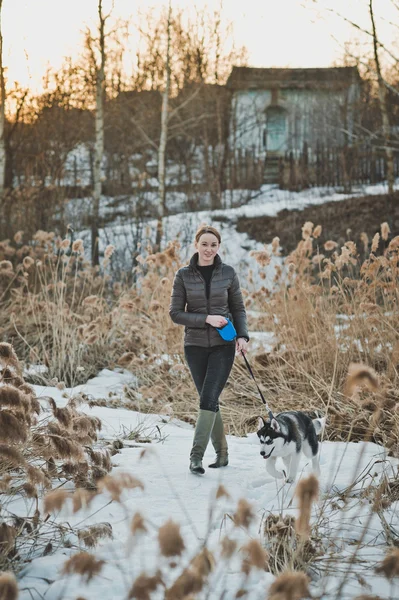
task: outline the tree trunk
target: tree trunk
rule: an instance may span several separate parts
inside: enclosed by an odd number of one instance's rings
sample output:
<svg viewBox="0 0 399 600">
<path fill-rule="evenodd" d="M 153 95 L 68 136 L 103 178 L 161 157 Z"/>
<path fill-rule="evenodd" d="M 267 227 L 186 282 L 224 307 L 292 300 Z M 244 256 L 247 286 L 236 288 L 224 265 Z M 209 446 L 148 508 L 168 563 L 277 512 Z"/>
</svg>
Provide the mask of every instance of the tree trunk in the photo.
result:
<svg viewBox="0 0 399 600">
<path fill-rule="evenodd" d="M 373 10 L 373 0 L 369 0 L 369 8 L 372 26 L 373 37 L 374 59 L 375 59 L 378 82 L 379 102 L 381 112 L 382 124 L 386 157 L 388 188 L 388 193 L 392 194 L 394 190 L 394 166 L 393 151 L 390 142 L 390 125 L 386 99 L 387 93 L 385 82 L 382 76 L 378 52 L 378 41 Z"/>
<path fill-rule="evenodd" d="M 168 133 L 170 81 L 171 76 L 170 57 L 171 31 L 171 1 L 169 0 L 167 28 L 167 42 L 166 65 L 166 75 L 165 86 L 162 98 L 161 125 L 161 132 L 158 153 L 158 169 L 159 197 L 160 203 L 156 235 L 156 240 L 155 244 L 157 249 L 160 250 L 163 231 L 163 218 L 167 215 L 166 194 L 166 149 Z"/>
<path fill-rule="evenodd" d="M 4 74 L 3 59 L 3 41 L 1 21 L 1 15 L 3 0 L 0 0 L 0 196 L 3 195 L 5 188 L 6 162 L 5 128 L 5 104 L 6 98 Z"/>
<path fill-rule="evenodd" d="M 224 137 L 223 124 L 224 117 L 222 107 L 225 107 L 224 101 L 221 97 L 217 87 L 216 90 L 216 108 L 217 130 L 218 132 L 216 154 L 217 159 L 215 183 L 216 183 L 216 189 L 212 199 L 212 208 L 217 209 L 222 208 L 222 197 L 224 186 L 224 173 L 225 169 L 227 145 Z M 219 66 L 221 51 L 221 18 L 222 2 L 220 2 L 219 8 L 215 13 L 214 36 L 215 34 L 215 67 L 214 76 L 216 85 L 219 86 Z"/>
<path fill-rule="evenodd" d="M 99 264 L 99 230 L 100 208 L 100 201 L 102 190 L 102 173 L 101 169 L 104 152 L 104 106 L 105 84 L 105 62 L 106 58 L 105 51 L 105 19 L 102 12 L 102 0 L 98 0 L 99 29 L 100 61 L 96 74 L 96 98 L 95 131 L 94 164 L 93 174 L 94 178 L 93 195 L 93 204 L 91 230 L 91 241 L 92 265 L 95 266 Z"/>
<path fill-rule="evenodd" d="M 216 184 L 217 188 L 214 200 L 214 206 L 216 210 L 222 208 L 222 198 L 224 186 L 224 181 L 223 183 L 226 155 L 226 144 L 224 140 L 223 121 L 224 118 L 222 106 L 224 105 L 224 97 L 223 100 L 217 92 L 216 104 L 217 116 L 217 129 L 218 133 L 217 144 L 217 163 Z"/>
</svg>

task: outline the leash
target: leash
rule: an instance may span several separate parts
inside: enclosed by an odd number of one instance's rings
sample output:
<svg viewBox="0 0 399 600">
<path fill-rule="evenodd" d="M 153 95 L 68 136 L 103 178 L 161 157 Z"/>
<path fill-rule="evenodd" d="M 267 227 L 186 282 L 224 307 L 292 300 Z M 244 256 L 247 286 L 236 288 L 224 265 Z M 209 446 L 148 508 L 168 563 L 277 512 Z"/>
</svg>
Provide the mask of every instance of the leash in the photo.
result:
<svg viewBox="0 0 399 600">
<path fill-rule="evenodd" d="M 269 416 L 270 420 L 274 419 L 274 416 L 265 399 L 262 392 L 259 387 L 257 383 L 251 367 L 243 351 L 241 349 L 241 353 L 243 357 L 248 370 L 256 386 L 267 411 L 268 411 Z"/>
</svg>

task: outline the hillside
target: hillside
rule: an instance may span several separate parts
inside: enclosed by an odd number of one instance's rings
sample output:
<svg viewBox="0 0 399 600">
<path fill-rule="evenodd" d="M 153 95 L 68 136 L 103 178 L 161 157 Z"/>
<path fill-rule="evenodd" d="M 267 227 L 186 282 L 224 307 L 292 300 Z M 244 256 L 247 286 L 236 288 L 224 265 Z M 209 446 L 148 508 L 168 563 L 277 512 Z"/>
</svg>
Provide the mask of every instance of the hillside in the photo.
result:
<svg viewBox="0 0 399 600">
<path fill-rule="evenodd" d="M 388 222 L 393 236 L 399 232 L 399 192 L 396 191 L 391 198 L 386 194 L 347 198 L 339 202 L 335 201 L 329 201 L 323 204 L 309 206 L 302 209 L 282 209 L 274 216 L 238 217 L 237 222 L 237 232 L 244 233 L 258 242 L 269 243 L 275 236 L 279 236 L 283 255 L 289 254 L 296 246 L 300 237 L 301 228 L 305 222 L 310 221 L 316 225 L 320 224 L 323 229 L 319 240 L 321 245 L 330 238 L 339 243 L 351 239 L 359 244 L 361 232 L 365 232 L 370 239 L 379 230 L 382 222 Z"/>
</svg>

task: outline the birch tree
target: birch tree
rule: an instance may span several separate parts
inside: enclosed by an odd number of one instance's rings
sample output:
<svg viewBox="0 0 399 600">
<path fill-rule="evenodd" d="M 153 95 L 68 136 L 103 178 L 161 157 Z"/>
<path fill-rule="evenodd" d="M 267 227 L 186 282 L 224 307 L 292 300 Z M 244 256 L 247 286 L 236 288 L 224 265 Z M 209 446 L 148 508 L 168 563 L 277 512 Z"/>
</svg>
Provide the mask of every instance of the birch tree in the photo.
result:
<svg viewBox="0 0 399 600">
<path fill-rule="evenodd" d="M 378 49 L 379 45 L 376 28 L 373 7 L 373 0 L 369 0 L 369 9 L 372 27 L 374 59 L 377 74 L 379 106 L 380 106 L 382 125 L 382 129 L 384 140 L 387 169 L 388 193 L 392 194 L 394 190 L 394 182 L 395 178 L 394 173 L 394 161 L 393 152 L 390 140 L 391 135 L 390 130 L 390 123 L 387 106 L 387 88 L 384 79 L 382 75 Z"/>
<path fill-rule="evenodd" d="M 0 196 L 3 195 L 5 188 L 6 164 L 6 154 L 5 131 L 5 104 L 6 98 L 4 72 L 3 59 L 3 47 L 2 24 L 1 20 L 3 0 L 0 0 Z"/>
<path fill-rule="evenodd" d="M 95 120 L 95 135 L 94 156 L 93 179 L 93 201 L 91 225 L 91 246 L 92 264 L 94 266 L 99 264 L 99 232 L 100 202 L 102 190 L 102 174 L 101 170 L 104 153 L 104 113 L 105 91 L 105 72 L 106 60 L 105 37 L 105 24 L 107 17 L 103 13 L 103 0 L 98 0 L 98 32 L 99 36 L 98 40 L 100 57 L 98 65 L 96 62 L 96 97 Z"/>
<path fill-rule="evenodd" d="M 159 250 L 163 232 L 163 218 L 167 215 L 166 192 L 166 149 L 168 133 L 169 109 L 169 100 L 171 72 L 170 57 L 171 53 L 170 49 L 171 43 L 171 21 L 172 15 L 171 0 L 169 0 L 167 22 L 167 42 L 166 53 L 165 76 L 165 83 L 162 98 L 161 123 L 161 132 L 158 153 L 158 171 L 159 193 L 159 211 L 156 236 L 156 246 Z"/>
</svg>

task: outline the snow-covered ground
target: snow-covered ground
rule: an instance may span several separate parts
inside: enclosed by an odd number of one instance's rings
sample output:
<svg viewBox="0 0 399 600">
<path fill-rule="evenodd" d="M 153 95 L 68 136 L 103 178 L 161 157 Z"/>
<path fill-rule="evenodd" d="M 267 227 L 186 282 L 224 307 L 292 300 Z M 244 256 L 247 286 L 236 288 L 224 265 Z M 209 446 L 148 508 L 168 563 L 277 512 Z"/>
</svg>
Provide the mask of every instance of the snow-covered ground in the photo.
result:
<svg viewBox="0 0 399 600">
<path fill-rule="evenodd" d="M 91 407 L 83 405 L 79 409 L 103 421 L 102 442 L 124 437 L 124 447 L 113 458 L 113 474 L 126 471 L 143 482 L 144 488 L 125 492 L 123 503 L 110 502 L 106 493 L 96 497 L 88 510 L 73 515 L 71 506 L 66 505 L 56 519 L 79 529 L 100 522 L 110 523 L 114 539 L 100 542 L 94 554 L 107 562 L 101 573 L 86 585 L 79 577 L 62 575 L 62 566 L 79 544 L 76 534 L 68 534 L 74 550 L 60 545 L 53 555 L 36 557 L 24 567 L 20 582 L 20 600 L 75 600 L 79 597 L 88 600 L 126 600 L 133 580 L 144 570 L 150 575 L 161 566 L 168 586 L 204 543 L 215 553 L 216 563 L 207 588 L 197 600 L 232 600 L 239 589 L 247 590 L 249 600 L 265 599 L 274 575 L 256 568 L 246 580 L 241 570 L 242 554 L 240 547 L 252 538 L 266 543 L 262 533 L 264 520 L 268 514 L 296 515 L 298 511 L 293 486 L 281 484 L 266 474 L 255 432 L 244 438 L 229 436 L 230 464 L 226 469 L 208 469 L 203 477 L 189 474 L 188 463 L 194 428 L 167 415 L 146 415 L 120 408 Z M 391 584 L 373 571 L 387 550 L 387 527 L 394 539 L 399 540 L 399 501 L 376 514 L 366 495 L 360 492 L 370 484 L 378 485 L 382 477 L 395 478 L 399 461 L 387 457 L 384 448 L 370 443 L 350 444 L 323 442 L 321 458 L 322 467 L 320 500 L 314 507 L 313 516 L 322 545 L 322 552 L 313 565 L 312 593 L 321 600 L 355 598 L 359 593 L 376 594 L 385 600 L 399 598 L 399 584 Z M 249 251 L 263 249 L 263 245 L 236 231 L 235 222 L 239 216 L 273 216 L 283 209 L 300 209 L 306 206 L 345 199 L 348 195 L 317 189 L 296 193 L 278 190 L 273 186 L 263 186 L 260 194 L 243 206 L 217 211 L 205 211 L 172 215 L 164 220 L 164 242 L 178 238 L 182 244 L 181 259 L 186 260 L 194 250 L 192 241 L 199 223 L 213 224 L 222 231 L 221 257 L 235 267 L 243 280 L 251 269 L 257 272 L 257 265 Z M 82 392 L 93 398 L 123 397 L 123 385 L 135 385 L 134 373 L 103 371 L 93 380 L 72 390 L 36 387 L 37 395 L 52 396 L 60 407 L 66 404 L 66 396 Z M 100 247 L 115 244 L 120 261 L 129 264 L 138 232 L 136 222 L 116 219 L 101 232 Z M 186 548 L 176 567 L 172 570 L 160 555 L 157 540 L 157 529 L 170 518 L 180 524 Z M 248 531 L 234 527 L 231 518 L 241 497 L 251 503 L 255 517 Z M 137 511 L 146 519 L 148 532 L 134 543 L 130 533 L 130 520 Z M 238 551 L 229 562 L 220 556 L 220 540 L 226 535 L 238 542 Z M 336 591 L 359 541 L 360 548 L 351 574 L 339 597 Z M 273 343 L 272 335 L 251 333 L 252 346 L 263 346 L 266 352 Z M 351 196 L 386 193 L 386 185 L 360 187 Z M 35 505 L 15 500 L 11 509 L 21 515 L 34 511 Z M 263 284 L 273 287 L 274 265 L 282 263 L 283 257 L 274 257 Z M 142 242 L 155 240 L 155 220 L 146 224 Z M 129 440 L 129 432 L 137 431 L 153 440 L 151 445 Z M 219 484 L 224 485 L 230 496 L 214 500 Z M 72 203 L 69 222 L 73 222 L 75 212 L 84 210 L 83 204 Z M 90 247 L 88 231 L 81 231 L 86 248 Z M 205 466 L 214 457 L 210 446 L 205 457 Z M 225 206 L 236 205 L 236 199 L 225 197 Z M 164 598 L 160 589 L 150 597 L 156 600 Z M 109 211 L 108 199 L 103 198 L 102 211 Z M 300 477 L 310 471 L 304 460 Z M 343 497 L 340 493 L 356 482 L 352 489 Z"/>
<path fill-rule="evenodd" d="M 220 252 L 222 259 L 236 269 L 242 281 L 246 280 L 249 270 L 257 271 L 257 264 L 255 258 L 250 256 L 250 250 L 264 250 L 264 245 L 252 240 L 246 233 L 236 232 L 236 222 L 239 217 L 247 217 L 276 216 L 278 212 L 284 209 L 293 210 L 301 210 L 307 206 L 318 205 L 332 201 L 340 201 L 350 197 L 387 193 L 387 184 L 381 184 L 354 187 L 352 194 L 345 194 L 324 188 L 313 188 L 299 192 L 280 190 L 276 185 L 265 185 L 246 203 L 235 208 L 230 208 L 238 203 L 240 197 L 249 193 L 242 190 L 225 191 L 222 204 L 227 208 L 212 211 L 180 212 L 169 216 L 163 219 L 163 247 L 168 241 L 178 239 L 181 244 L 180 254 L 183 261 L 187 261 L 194 251 L 193 243 L 195 232 L 201 223 L 213 224 L 221 231 L 222 241 Z M 125 268 L 132 268 L 133 264 L 132 256 L 136 248 L 136 241 L 141 242 L 141 247 L 145 248 L 148 242 L 155 243 L 156 220 L 150 220 L 144 223 L 127 218 L 123 206 L 119 205 L 117 210 L 123 213 L 112 220 L 111 215 L 117 211 L 111 206 L 115 199 L 103 197 L 101 203 L 101 214 L 111 219 L 108 225 L 100 231 L 100 253 L 108 244 L 112 244 L 117 248 L 112 260 Z M 90 231 L 81 229 L 80 215 L 89 214 L 90 198 L 70 201 L 65 218 L 67 223 L 72 223 L 83 239 L 88 253 L 90 246 Z M 282 264 L 282 258 L 273 256 L 270 264 L 266 270 L 266 279 L 261 281 L 268 289 L 272 289 L 275 266 Z M 178 207 L 183 203 L 182 194 L 176 194 L 176 198 L 170 200 L 170 209 L 173 213 L 174 201 Z M 125 211 L 130 210 L 134 198 L 124 200 Z M 158 198 L 152 192 L 146 201 L 155 202 Z M 298 229 L 298 242 L 302 231 Z M 399 188 L 399 179 L 395 185 Z M 256 286 L 260 282 L 255 278 Z"/>
<path fill-rule="evenodd" d="M 21 600 L 75 600 L 79 597 L 89 600 L 126 600 L 133 580 L 144 570 L 150 576 L 161 566 L 167 585 L 173 581 L 206 541 L 216 560 L 209 587 L 195 598 L 234 600 L 239 589 L 247 590 L 250 600 L 264 600 L 274 577 L 271 573 L 255 568 L 247 580 L 241 571 L 242 555 L 240 548 L 252 538 L 264 542 L 262 524 L 267 515 L 298 515 L 298 507 L 293 485 L 283 484 L 268 475 L 260 455 L 256 432 L 242 438 L 229 436 L 230 465 L 222 470 L 207 469 L 204 476 L 193 476 L 188 469 L 189 454 L 193 435 L 193 426 L 163 415 L 145 415 L 121 408 L 91 407 L 83 405 L 80 410 L 103 420 L 102 441 L 125 437 L 124 446 L 112 459 L 114 475 L 122 472 L 131 474 L 143 483 L 144 489 L 125 490 L 123 503 L 112 502 L 106 493 L 97 496 L 89 508 L 74 514 L 68 503 L 56 517 L 57 521 L 80 529 L 103 521 L 112 525 L 113 539 L 100 542 L 93 554 L 106 561 L 103 571 L 88 584 L 79 577 L 62 575 L 62 566 L 75 550 L 60 546 L 53 555 L 38 557 L 24 567 L 20 580 Z M 399 598 L 399 583 L 390 584 L 381 576 L 374 574 L 374 566 L 383 558 L 387 548 L 384 529 L 388 525 L 396 539 L 399 534 L 399 502 L 395 502 L 378 515 L 365 494 L 363 499 L 360 492 L 373 482 L 376 486 L 383 477 L 396 477 L 398 461 L 387 456 L 383 448 L 371 443 L 339 443 L 323 442 L 321 453 L 321 495 L 313 510 L 313 522 L 319 522 L 318 534 L 321 538 L 322 552 L 313 565 L 312 592 L 322 599 L 334 597 L 358 541 L 361 547 L 351 575 L 340 596 L 342 600 L 350 599 L 361 593 L 377 594 L 384 599 Z M 73 390 L 36 387 L 37 394 L 52 396 L 60 407 L 68 401 L 64 396 L 84 391 L 89 397 L 106 398 L 110 393 L 123 396 L 123 386 L 135 378 L 127 372 L 102 371 L 95 379 Z M 160 555 L 157 537 L 158 528 L 170 519 L 179 524 L 186 548 L 176 567 L 170 568 L 165 558 Z M 230 518 L 236 510 L 238 500 L 243 498 L 251 504 L 255 517 L 247 532 L 234 526 Z M 130 532 L 130 521 L 137 511 L 144 517 L 148 532 L 134 541 Z M 221 557 L 220 540 L 227 535 L 238 542 L 238 550 L 229 561 Z M 151 437 L 151 444 L 126 439 L 128 433 L 140 430 L 141 437 Z M 215 500 L 216 491 L 222 483 L 230 496 Z M 14 502 L 11 510 L 20 513 L 27 510 L 26 503 Z M 309 466 L 303 458 L 299 477 L 307 475 Z M 205 466 L 213 459 L 213 452 L 210 446 L 205 455 Z M 164 590 L 160 588 L 150 596 L 158 600 L 164 597 Z M 70 533 L 67 537 L 74 545 L 79 543 L 76 535 Z M 353 487 L 345 499 L 339 495 L 353 483 Z"/>
</svg>

